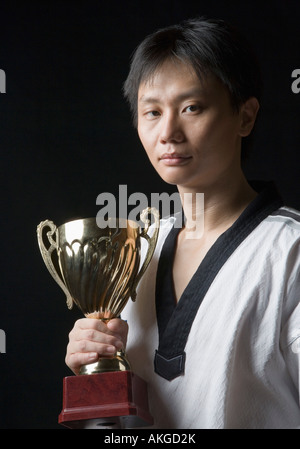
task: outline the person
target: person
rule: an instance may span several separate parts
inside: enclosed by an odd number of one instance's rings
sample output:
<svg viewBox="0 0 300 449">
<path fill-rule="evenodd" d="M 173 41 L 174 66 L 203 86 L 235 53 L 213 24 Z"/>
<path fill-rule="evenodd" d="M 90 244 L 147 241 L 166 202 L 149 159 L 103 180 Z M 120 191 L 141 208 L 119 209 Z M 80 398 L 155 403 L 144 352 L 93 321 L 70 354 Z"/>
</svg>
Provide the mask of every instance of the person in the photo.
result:
<svg viewBox="0 0 300 449">
<path fill-rule="evenodd" d="M 147 381 L 151 413 L 154 418 L 153 427 L 169 429 L 234 428 L 268 429 L 300 427 L 299 387 L 300 308 L 299 304 L 300 212 L 285 206 L 273 183 L 246 180 L 241 161 L 249 149 L 261 101 L 261 81 L 256 59 L 244 38 L 233 27 L 221 20 L 213 20 L 200 17 L 161 29 L 146 37 L 134 53 L 128 77 L 124 85 L 124 93 L 129 102 L 139 137 L 154 168 L 165 182 L 176 185 L 182 201 L 185 225 L 176 228 L 177 216 L 162 218 L 157 245 L 151 262 L 139 285 L 136 303 L 128 302 L 121 317 L 106 323 L 86 318 L 77 321 L 70 333 L 66 356 L 66 364 L 77 374 L 81 365 L 94 362 L 100 357 L 109 356 L 124 347 L 134 372 Z M 196 202 L 198 192 L 204 193 L 204 209 Z M 204 217 L 204 227 L 194 225 Z"/>
</svg>

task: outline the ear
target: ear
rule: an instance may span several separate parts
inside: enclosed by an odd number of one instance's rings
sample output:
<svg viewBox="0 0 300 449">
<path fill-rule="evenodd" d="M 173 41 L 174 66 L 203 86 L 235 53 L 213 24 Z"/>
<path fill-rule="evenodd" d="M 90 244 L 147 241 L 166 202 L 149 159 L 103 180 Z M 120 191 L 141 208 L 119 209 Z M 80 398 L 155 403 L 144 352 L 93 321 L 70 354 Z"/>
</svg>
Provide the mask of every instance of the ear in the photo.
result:
<svg viewBox="0 0 300 449">
<path fill-rule="evenodd" d="M 240 111 L 241 120 L 239 136 L 244 137 L 248 136 L 251 132 L 254 126 L 259 108 L 260 106 L 258 101 L 255 97 L 251 97 L 241 106 Z"/>
</svg>

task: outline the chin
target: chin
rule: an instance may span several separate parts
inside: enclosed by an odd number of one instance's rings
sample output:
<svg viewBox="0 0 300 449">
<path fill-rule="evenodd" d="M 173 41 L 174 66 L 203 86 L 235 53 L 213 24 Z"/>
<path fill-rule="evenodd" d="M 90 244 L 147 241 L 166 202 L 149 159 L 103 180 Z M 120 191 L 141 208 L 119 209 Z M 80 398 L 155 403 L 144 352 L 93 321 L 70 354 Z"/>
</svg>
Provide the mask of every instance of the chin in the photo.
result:
<svg viewBox="0 0 300 449">
<path fill-rule="evenodd" d="M 159 173 L 159 175 L 164 182 L 170 185 L 179 185 L 180 183 L 180 179 L 179 181 L 178 177 L 165 176 L 161 176 Z"/>
<path fill-rule="evenodd" d="M 173 169 L 169 170 L 157 170 L 158 175 L 160 176 L 162 180 L 168 184 L 173 185 L 179 185 L 184 184 L 189 182 L 190 178 L 191 177 L 186 175 L 188 174 L 178 173 L 178 171 Z"/>
</svg>

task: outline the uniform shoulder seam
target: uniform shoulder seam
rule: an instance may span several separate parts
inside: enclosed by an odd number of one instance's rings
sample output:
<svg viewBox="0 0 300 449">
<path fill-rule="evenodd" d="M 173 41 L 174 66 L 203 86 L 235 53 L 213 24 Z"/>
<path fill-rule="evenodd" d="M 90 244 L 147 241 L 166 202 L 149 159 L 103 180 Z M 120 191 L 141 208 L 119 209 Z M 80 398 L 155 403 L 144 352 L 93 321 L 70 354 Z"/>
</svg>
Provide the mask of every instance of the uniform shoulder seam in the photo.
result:
<svg viewBox="0 0 300 449">
<path fill-rule="evenodd" d="M 289 219 L 291 219 L 300 223 L 300 212 L 295 209 L 288 207 L 284 206 L 279 209 L 276 210 L 270 214 L 271 216 L 276 217 L 283 217 Z"/>
</svg>

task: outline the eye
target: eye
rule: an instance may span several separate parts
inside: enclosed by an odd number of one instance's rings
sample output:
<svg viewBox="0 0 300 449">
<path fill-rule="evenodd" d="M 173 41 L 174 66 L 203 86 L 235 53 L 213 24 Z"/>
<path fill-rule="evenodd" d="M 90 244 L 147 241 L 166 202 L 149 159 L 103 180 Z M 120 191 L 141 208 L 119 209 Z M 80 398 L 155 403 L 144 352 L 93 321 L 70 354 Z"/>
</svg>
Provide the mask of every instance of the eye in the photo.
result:
<svg viewBox="0 0 300 449">
<path fill-rule="evenodd" d="M 191 105 L 190 105 L 185 108 L 184 108 L 183 112 L 192 113 L 196 113 L 201 112 L 203 108 L 199 105 L 197 104 L 193 104 Z"/>
<path fill-rule="evenodd" d="M 151 111 L 149 111 L 145 113 L 146 117 L 150 119 L 152 119 L 156 117 L 160 116 L 160 112 L 155 110 Z"/>
</svg>

